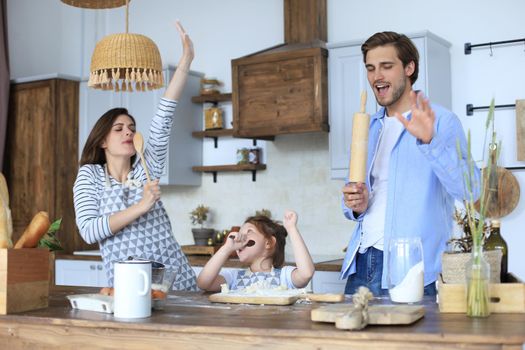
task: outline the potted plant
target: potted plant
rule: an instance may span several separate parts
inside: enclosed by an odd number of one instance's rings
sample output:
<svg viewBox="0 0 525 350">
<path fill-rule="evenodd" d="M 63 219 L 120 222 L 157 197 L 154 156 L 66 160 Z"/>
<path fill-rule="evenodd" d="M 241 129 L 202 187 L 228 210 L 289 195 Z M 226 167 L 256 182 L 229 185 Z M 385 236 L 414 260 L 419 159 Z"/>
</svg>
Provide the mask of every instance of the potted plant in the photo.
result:
<svg viewBox="0 0 525 350">
<path fill-rule="evenodd" d="M 213 237 L 214 229 L 207 228 L 203 228 L 203 224 L 208 220 L 209 211 L 209 207 L 207 207 L 202 204 L 193 209 L 190 213 L 190 218 L 193 225 L 198 224 L 200 225 L 200 228 L 192 228 L 193 237 L 196 245 L 207 245 L 209 239 Z"/>
<path fill-rule="evenodd" d="M 468 220 L 468 216 L 465 210 L 459 210 L 456 208 L 454 215 L 454 220 L 462 230 L 462 236 L 450 239 L 447 243 L 449 244 L 449 250 L 442 255 L 442 278 L 445 283 L 455 284 L 466 283 L 465 266 L 468 261 L 471 257 L 473 243 L 473 239 Z M 490 266 L 490 273 L 491 283 L 499 283 L 500 270 L 501 266 L 501 251 L 494 250 L 492 251 L 484 251 L 485 258 L 487 259 Z M 487 231 L 489 228 L 485 223 L 483 231 Z M 478 222 L 477 218 L 473 219 Z"/>
</svg>

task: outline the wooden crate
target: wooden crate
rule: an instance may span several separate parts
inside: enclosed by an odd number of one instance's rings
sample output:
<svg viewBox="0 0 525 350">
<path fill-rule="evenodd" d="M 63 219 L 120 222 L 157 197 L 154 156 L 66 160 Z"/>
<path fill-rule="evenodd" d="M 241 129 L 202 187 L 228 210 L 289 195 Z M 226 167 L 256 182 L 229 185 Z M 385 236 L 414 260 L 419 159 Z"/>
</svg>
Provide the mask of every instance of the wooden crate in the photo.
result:
<svg viewBox="0 0 525 350">
<path fill-rule="evenodd" d="M 0 314 L 4 315 L 7 314 L 43 308 L 48 306 L 50 266 L 50 252 L 46 249 L 27 248 L 23 249 L 0 249 Z"/>
<path fill-rule="evenodd" d="M 520 281 L 513 275 L 509 274 L 506 283 L 500 283 L 490 284 L 490 309 L 492 313 L 525 313 L 525 284 Z M 439 307 L 440 312 L 447 313 L 466 313 L 466 284 L 450 284 L 444 283 L 441 274 L 438 283 Z"/>
</svg>

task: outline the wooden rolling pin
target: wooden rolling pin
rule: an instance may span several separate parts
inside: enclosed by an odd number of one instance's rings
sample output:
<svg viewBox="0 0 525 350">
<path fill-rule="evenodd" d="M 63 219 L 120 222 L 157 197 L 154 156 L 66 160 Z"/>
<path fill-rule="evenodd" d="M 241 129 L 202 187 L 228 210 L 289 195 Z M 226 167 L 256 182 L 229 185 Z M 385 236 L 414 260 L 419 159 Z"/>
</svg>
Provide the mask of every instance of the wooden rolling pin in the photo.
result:
<svg viewBox="0 0 525 350">
<path fill-rule="evenodd" d="M 368 141 L 370 118 L 370 116 L 365 112 L 367 95 L 365 90 L 361 92 L 361 101 L 360 112 L 355 113 L 353 117 L 352 130 L 351 153 L 349 169 L 349 182 L 362 183 L 366 183 L 366 167 L 367 159 Z"/>
</svg>

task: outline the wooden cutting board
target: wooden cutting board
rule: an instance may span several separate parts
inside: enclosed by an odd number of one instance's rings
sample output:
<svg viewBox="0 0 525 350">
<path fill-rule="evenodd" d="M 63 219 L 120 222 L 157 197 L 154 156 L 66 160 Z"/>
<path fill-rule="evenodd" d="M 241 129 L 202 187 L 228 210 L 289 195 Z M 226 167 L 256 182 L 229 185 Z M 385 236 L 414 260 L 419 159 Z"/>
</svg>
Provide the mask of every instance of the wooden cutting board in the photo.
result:
<svg viewBox="0 0 525 350">
<path fill-rule="evenodd" d="M 517 140 L 516 138 L 517 144 L 517 161 L 525 161 L 525 98 L 520 100 L 516 100 L 516 130 L 517 136 L 516 134 Z"/>
<path fill-rule="evenodd" d="M 373 325 L 395 325 L 410 324 L 418 320 L 424 316 L 425 312 L 424 306 L 418 305 L 371 305 L 368 310 L 369 316 L 369 320 L 368 324 Z M 335 304 L 316 308 L 311 311 L 311 321 L 321 322 L 336 323 L 337 319 L 350 312 L 355 310 L 354 304 Z"/>
<path fill-rule="evenodd" d="M 209 296 L 209 300 L 212 302 L 223 303 L 246 304 L 284 305 L 290 305 L 294 303 L 299 299 L 306 299 L 318 302 L 330 302 L 332 303 L 344 301 L 344 294 L 319 294 L 311 293 L 289 296 L 272 296 L 250 295 L 230 295 L 226 293 L 217 293 Z"/>
<path fill-rule="evenodd" d="M 515 176 L 506 168 L 497 166 L 496 169 L 497 179 L 493 189 L 486 180 L 483 181 L 485 188 L 486 217 L 494 219 L 502 218 L 512 212 L 518 204 L 520 196 L 520 186 Z M 478 211 L 480 206 L 480 199 L 475 204 Z M 487 168 L 482 169 L 483 177 Z"/>
</svg>

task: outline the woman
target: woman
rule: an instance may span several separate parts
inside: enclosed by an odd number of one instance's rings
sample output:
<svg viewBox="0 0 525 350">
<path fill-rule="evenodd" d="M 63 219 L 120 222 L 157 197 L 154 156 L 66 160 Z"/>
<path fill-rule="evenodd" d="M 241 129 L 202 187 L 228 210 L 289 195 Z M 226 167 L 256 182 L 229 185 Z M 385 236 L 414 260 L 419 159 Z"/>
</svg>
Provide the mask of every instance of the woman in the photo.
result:
<svg viewBox="0 0 525 350">
<path fill-rule="evenodd" d="M 135 133 L 135 121 L 125 108 L 114 108 L 105 113 L 97 122 L 88 137 L 81 156 L 80 167 L 73 189 L 77 225 L 84 240 L 88 243 L 99 243 L 110 287 L 113 285 L 113 263 L 131 257 L 138 257 L 157 261 L 176 271 L 176 279 L 173 285 L 174 290 L 196 290 L 196 276 L 174 238 L 168 216 L 160 199 L 160 189 L 158 180 L 147 182 L 146 173 L 137 156 L 133 144 L 133 137 Z M 152 120 L 149 139 L 145 147 L 145 159 L 152 178 L 158 179 L 161 175 L 165 163 L 174 110 L 181 95 L 194 54 L 192 41 L 178 22 L 177 26 L 183 46 L 183 53 L 174 75 L 159 103 L 158 111 Z"/>
</svg>

